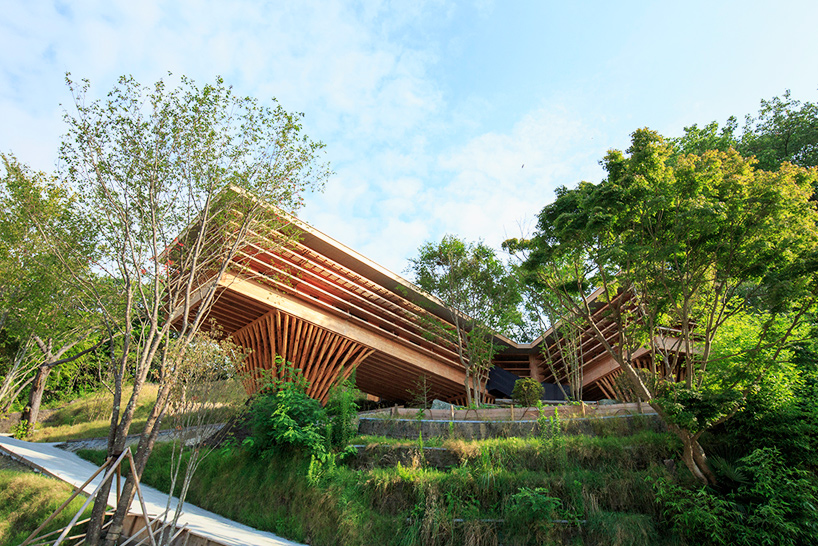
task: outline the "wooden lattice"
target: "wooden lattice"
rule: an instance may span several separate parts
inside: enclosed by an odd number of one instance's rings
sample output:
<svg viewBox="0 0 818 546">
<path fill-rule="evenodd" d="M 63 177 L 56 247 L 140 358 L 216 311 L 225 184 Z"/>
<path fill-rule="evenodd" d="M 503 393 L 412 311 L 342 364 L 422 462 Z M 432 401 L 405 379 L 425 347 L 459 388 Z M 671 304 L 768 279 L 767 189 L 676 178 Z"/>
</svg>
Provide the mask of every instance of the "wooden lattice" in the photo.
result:
<svg viewBox="0 0 818 546">
<path fill-rule="evenodd" d="M 259 382 L 265 374 L 273 375 L 277 374 L 276 355 L 300 371 L 309 383 L 307 394 L 326 404 L 330 388 L 336 381 L 347 379 L 359 364 L 371 354 L 374 350 L 362 344 L 279 310 L 275 309 L 233 334 L 233 341 L 252 351 L 244 362 L 245 388 L 249 394 L 254 394 L 260 386 Z"/>
</svg>

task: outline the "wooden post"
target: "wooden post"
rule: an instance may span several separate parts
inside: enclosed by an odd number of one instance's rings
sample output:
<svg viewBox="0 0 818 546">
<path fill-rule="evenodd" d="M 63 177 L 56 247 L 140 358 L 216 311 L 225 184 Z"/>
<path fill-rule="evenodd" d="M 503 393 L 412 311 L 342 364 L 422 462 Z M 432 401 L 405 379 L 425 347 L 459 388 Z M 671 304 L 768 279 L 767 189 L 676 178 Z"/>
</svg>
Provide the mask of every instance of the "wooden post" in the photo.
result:
<svg viewBox="0 0 818 546">
<path fill-rule="evenodd" d="M 87 481 L 74 491 L 70 497 L 61 505 L 25 540 L 21 544 L 21 546 L 25 546 L 44 528 L 77 496 L 81 494 L 86 486 L 88 486 L 98 474 L 109 467 L 112 462 L 112 458 L 108 458 L 91 476 Z"/>
<path fill-rule="evenodd" d="M 143 513 L 144 520 L 147 527 L 147 532 L 152 546 L 156 546 L 156 542 L 151 527 L 151 522 L 148 517 L 144 500 L 139 483 L 139 479 L 136 470 L 136 466 L 129 447 L 126 452 L 131 466 L 131 473 L 134 480 L 134 484 Z"/>
<path fill-rule="evenodd" d="M 515 421 L 514 405 L 515 404 L 511 404 L 510 409 L 511 421 Z"/>
</svg>

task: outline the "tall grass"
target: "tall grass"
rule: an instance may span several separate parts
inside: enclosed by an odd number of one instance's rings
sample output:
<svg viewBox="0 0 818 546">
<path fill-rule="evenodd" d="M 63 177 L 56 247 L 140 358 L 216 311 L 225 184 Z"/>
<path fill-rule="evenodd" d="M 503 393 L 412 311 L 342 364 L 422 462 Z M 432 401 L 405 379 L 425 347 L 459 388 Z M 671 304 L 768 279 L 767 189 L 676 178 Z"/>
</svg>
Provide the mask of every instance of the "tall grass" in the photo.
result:
<svg viewBox="0 0 818 546">
<path fill-rule="evenodd" d="M 106 390 L 92 393 L 56 410 L 43 422 L 38 424 L 34 432 L 28 439 L 41 442 L 61 442 L 77 439 L 104 437 L 108 435 L 113 398 L 112 394 Z M 146 384 L 143 388 L 131 428 L 131 433 L 140 433 L 144 427 L 151 408 L 156 401 L 158 385 Z M 126 399 L 131 396 L 132 387 L 126 387 L 122 398 Z"/>
<path fill-rule="evenodd" d="M 678 446 L 671 436 L 646 431 L 630 437 L 569 437 L 557 439 L 501 439 L 472 442 L 444 441 L 445 446 L 460 452 L 461 465 L 443 470 L 424 467 L 420 458 L 412 466 L 355 469 L 341 465 L 312 485 L 307 478 L 308 459 L 289 453 L 272 453 L 265 459 L 253 457 L 248 451 L 237 447 L 220 449 L 205 460 L 193 480 L 187 501 L 252 526 L 315 545 L 528 544 L 550 543 L 605 544 L 665 544 L 657 529 L 658 516 L 651 483 L 659 477 L 669 477 L 662 460 L 678 454 Z M 527 521 L 508 509 L 524 491 L 534 491 L 548 499 L 558 499 L 561 524 L 534 510 Z M 143 481 L 166 491 L 169 486 L 168 447 L 157 446 L 143 476 Z"/>
<path fill-rule="evenodd" d="M 30 472 L 21 472 L 10 470 L 0 470 L 0 546 L 17 546 L 71 495 L 73 489 L 68 484 Z M 58 529 L 68 524 L 75 513 L 82 505 L 85 498 L 78 495 L 42 533 Z M 87 517 L 91 513 L 89 507 L 80 519 Z"/>
<path fill-rule="evenodd" d="M 37 425 L 36 431 L 27 439 L 40 442 L 61 442 L 79 439 L 106 437 L 109 430 L 113 396 L 106 390 L 90 394 L 58 409 L 50 415 L 46 421 Z M 157 398 L 158 384 L 144 384 L 130 430 L 130 434 L 140 434 L 144 428 L 147 418 Z M 243 391 L 240 382 L 231 382 L 231 389 L 213 389 L 223 397 L 226 403 L 232 403 L 238 397 L 237 390 Z M 123 399 L 127 400 L 131 396 L 132 386 L 126 386 L 123 390 Z M 169 418 L 160 427 L 165 430 L 173 425 Z"/>
</svg>

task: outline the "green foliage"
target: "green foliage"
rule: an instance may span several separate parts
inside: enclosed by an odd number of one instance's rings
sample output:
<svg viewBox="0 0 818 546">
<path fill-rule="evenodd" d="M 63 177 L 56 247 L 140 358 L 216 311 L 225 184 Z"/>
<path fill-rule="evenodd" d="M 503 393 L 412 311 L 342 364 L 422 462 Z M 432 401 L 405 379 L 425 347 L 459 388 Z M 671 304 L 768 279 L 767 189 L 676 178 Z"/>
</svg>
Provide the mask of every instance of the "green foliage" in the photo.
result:
<svg viewBox="0 0 818 546">
<path fill-rule="evenodd" d="M 537 414 L 538 432 L 541 437 L 545 437 L 546 433 L 549 429 L 549 417 L 543 412 L 544 406 L 541 400 L 536 400 Z"/>
<path fill-rule="evenodd" d="M 514 384 L 512 396 L 513 400 L 520 405 L 526 407 L 532 407 L 536 405 L 538 401 L 541 401 L 544 391 L 544 387 L 539 382 L 532 378 L 523 378 L 517 380 Z"/>
<path fill-rule="evenodd" d="M 672 530 L 692 544 L 706 544 L 723 545 L 729 543 L 731 520 L 737 516 L 735 503 L 722 499 L 702 487 L 693 491 L 666 480 L 659 480 L 654 483 L 657 501 L 662 508 L 662 512 Z"/>
<path fill-rule="evenodd" d="M 357 433 L 357 425 L 356 421 L 358 408 L 357 401 L 361 394 L 354 386 L 354 380 L 347 380 L 333 386 L 330 390 L 328 401 L 325 409 L 328 419 L 327 430 L 326 434 L 331 446 L 335 448 L 341 448 L 346 447 Z"/>
<path fill-rule="evenodd" d="M 307 474 L 311 484 L 315 485 L 333 472 L 338 458 L 342 459 L 356 451 L 348 443 L 355 434 L 356 400 L 360 393 L 349 380 L 332 387 L 326 409 L 306 394 L 308 385 L 300 369 L 296 369 L 277 355 L 278 370 L 275 376 L 268 378 L 268 382 L 251 406 L 249 414 L 252 435 L 245 440 L 245 446 L 252 452 L 264 458 L 280 451 L 308 455 L 310 459 Z"/>
<path fill-rule="evenodd" d="M 26 438 L 34 432 L 34 425 L 30 424 L 27 420 L 23 419 L 21 421 L 12 427 L 11 431 L 12 437 L 16 438 L 21 440 Z"/>
<path fill-rule="evenodd" d="M 774 446 L 780 451 L 783 462 L 789 466 L 818 470 L 818 334 L 814 326 L 798 344 L 789 349 L 787 359 L 772 369 L 770 380 L 762 382 L 748 394 L 744 407 L 734 418 L 715 429 L 710 441 L 718 448 L 739 454 L 738 458 L 760 448 Z"/>
<path fill-rule="evenodd" d="M 774 172 L 762 170 L 733 149 L 704 151 L 700 154 L 677 154 L 672 145 L 654 132 L 644 128 L 633 132 L 631 146 L 626 152 L 610 151 L 603 161 L 608 177 L 597 185 L 583 182 L 574 189 L 559 188 L 556 200 L 541 211 L 536 235 L 529 241 L 507 241 L 506 248 L 528 252 L 524 266 L 572 315 L 616 325 L 618 339 L 606 341 L 608 354 L 622 367 L 638 399 L 668 404 L 666 412 L 681 438 L 697 451 L 698 433 L 737 412 L 741 399 L 772 372 L 784 373 L 788 344 L 797 337 L 815 297 L 818 280 L 818 211 L 810 199 L 818 172 L 784 164 Z M 647 349 L 659 370 L 647 379 L 638 371 L 632 356 L 641 348 Z M 729 329 L 746 334 L 740 343 L 723 342 Z M 685 460 L 699 480 L 709 479 L 691 458 Z M 755 328 L 738 327 L 749 314 L 757 319 Z M 682 387 L 673 384 L 680 373 L 686 378 Z M 609 306 L 606 312 L 594 314 L 601 304 Z M 666 336 L 673 330 L 672 344 Z M 594 292 L 594 305 L 587 302 Z"/>
<path fill-rule="evenodd" d="M 687 388 L 683 383 L 668 383 L 661 385 L 654 400 L 662 407 L 668 422 L 683 428 L 693 433 L 699 433 L 708 429 L 724 417 L 737 411 L 743 402 L 743 397 L 740 392 L 733 390 L 716 391 L 710 390 L 699 390 Z"/>
<path fill-rule="evenodd" d="M 560 498 L 552 496 L 547 488 L 539 487 L 532 488 L 522 487 L 518 492 L 511 495 L 508 500 L 505 510 L 506 521 L 504 526 L 505 534 L 512 544 L 558 544 L 566 526 L 574 526 L 578 525 L 582 515 L 572 510 L 567 510 Z"/>
<path fill-rule="evenodd" d="M 269 383 L 266 389 L 254 400 L 249 413 L 252 436 L 250 447 L 253 452 L 263 457 L 267 456 L 276 449 L 304 451 L 309 454 L 318 455 L 326 452 L 326 440 L 322 424 L 327 420 L 326 413 L 318 401 L 311 398 L 306 394 L 306 384 L 300 371 L 287 366 L 282 366 L 283 374 Z"/>
<path fill-rule="evenodd" d="M 493 249 L 480 242 L 476 244 L 466 242 L 448 234 L 438 244 L 426 243 L 419 248 L 418 257 L 410 259 L 410 269 L 418 286 L 437 297 L 444 303 L 448 312 L 443 321 L 432 319 L 427 326 L 432 334 L 455 346 L 461 361 L 467 372 L 465 386 L 468 406 L 479 403 L 479 385 L 485 382 L 493 358 L 500 348 L 494 341 L 494 333 L 507 333 L 513 324 L 522 322 L 517 308 L 520 298 L 516 278 L 496 255 Z"/>
<path fill-rule="evenodd" d="M 763 544 L 788 545 L 813 544 L 818 537 L 818 481 L 813 473 L 785 466 L 777 449 L 768 447 L 756 450 L 738 461 L 738 469 L 745 478 L 732 490 L 721 496 L 706 488 L 690 489 L 662 480 L 655 482 L 657 500 L 662 507 L 662 512 L 671 528 L 691 543 L 753 545 Z"/>
<path fill-rule="evenodd" d="M 89 273 L 96 254 L 92 234 L 92 226 L 77 210 L 78 196 L 54 177 L 41 172 L 33 172 L 11 155 L 0 154 L 0 285 L 0 412 L 4 411 L 13 403 L 39 366 L 46 365 L 52 367 L 69 357 L 71 349 L 81 343 L 94 328 L 98 319 L 95 311 L 90 311 L 88 300 L 82 288 L 72 284 L 65 270 Z M 76 254 L 66 256 L 55 251 L 52 244 L 55 239 L 72 248 Z M 36 403 L 38 407 L 46 384 L 44 380 L 36 385 Z M 93 289 L 93 279 L 85 288 Z"/>
<path fill-rule="evenodd" d="M 469 442 L 453 441 L 442 444 L 459 453 L 461 464 L 442 471 L 418 463 L 374 468 L 370 465 L 321 465 L 303 451 L 275 449 L 265 459 L 246 448 L 224 448 L 203 461 L 191 484 L 188 501 L 231 518 L 303 542 L 318 545 L 390 545 L 529 544 L 544 543 L 535 537 L 554 537 L 548 544 L 665 544 L 663 538 L 653 528 L 658 514 L 651 485 L 659 476 L 669 477 L 660 461 L 677 455 L 679 442 L 669 434 L 643 432 L 628 438 L 612 434 L 603 437 L 565 436 L 562 450 L 555 450 L 551 439 L 511 438 Z M 170 446 L 157 445 L 143 476 L 144 482 L 167 490 L 170 484 L 167 469 Z M 530 509 L 548 509 L 548 514 Z M 317 465 L 319 474 L 309 471 Z"/>
<path fill-rule="evenodd" d="M 804 167 L 818 166 L 818 104 L 811 102 L 802 102 L 792 98 L 789 89 L 782 96 L 762 101 L 757 117 L 747 114 L 743 130 L 739 133 L 736 117 L 730 117 L 721 129 L 715 121 L 701 128 L 695 125 L 685 128 L 683 136 L 673 141 L 683 153 L 701 154 L 708 150 L 726 151 L 730 148 L 734 148 L 745 157 L 756 156 L 759 168 L 770 171 L 778 170 L 783 162 L 788 162 Z"/>
<path fill-rule="evenodd" d="M 410 396 L 409 404 L 413 407 L 417 407 L 423 409 L 429 409 L 433 398 L 431 384 L 426 374 L 421 374 L 415 381 L 412 388 L 408 392 Z"/>
</svg>

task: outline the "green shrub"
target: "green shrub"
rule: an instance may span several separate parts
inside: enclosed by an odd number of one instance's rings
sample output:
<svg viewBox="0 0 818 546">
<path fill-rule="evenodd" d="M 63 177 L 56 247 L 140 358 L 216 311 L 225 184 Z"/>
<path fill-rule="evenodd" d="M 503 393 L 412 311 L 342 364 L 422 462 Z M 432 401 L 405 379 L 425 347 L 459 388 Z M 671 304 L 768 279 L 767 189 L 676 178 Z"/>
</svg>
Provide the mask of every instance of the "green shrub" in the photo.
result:
<svg viewBox="0 0 818 546">
<path fill-rule="evenodd" d="M 281 358 L 277 357 L 279 372 L 277 377 L 271 378 L 251 406 L 249 412 L 251 435 L 245 442 L 254 453 L 264 457 L 276 449 L 304 451 L 312 455 L 326 452 L 327 442 L 324 433 L 324 425 L 328 419 L 326 413 L 318 401 L 311 398 L 305 393 L 308 385 L 300 370 L 282 364 Z"/>
<path fill-rule="evenodd" d="M 538 382 L 531 378 L 523 378 L 516 381 L 513 388 L 512 397 L 515 403 L 525 407 L 531 407 L 541 400 L 544 392 L 544 387 Z"/>
<path fill-rule="evenodd" d="M 566 509 L 561 499 L 552 495 L 548 488 L 538 487 L 533 488 L 521 487 L 519 491 L 509 496 L 505 514 L 504 534 L 510 544 L 558 544 L 560 539 L 566 535 L 565 531 L 568 526 L 575 527 L 579 524 L 580 518 L 578 514 L 572 510 Z"/>
<path fill-rule="evenodd" d="M 357 433 L 357 426 L 355 420 L 357 416 L 358 405 L 357 403 L 360 393 L 355 387 L 353 381 L 349 380 L 333 386 L 330 391 L 329 398 L 325 409 L 328 417 L 327 434 L 330 445 L 334 448 L 345 448 Z"/>
<path fill-rule="evenodd" d="M 659 479 L 655 483 L 656 498 L 662 508 L 662 513 L 670 527 L 690 543 L 712 544 L 759 545 L 790 545 L 815 544 L 818 540 L 818 484 L 813 474 L 807 471 L 784 466 L 777 448 L 760 448 L 738 461 L 738 470 L 746 477 L 736 489 L 720 495 L 708 488 L 688 489 Z"/>
</svg>

